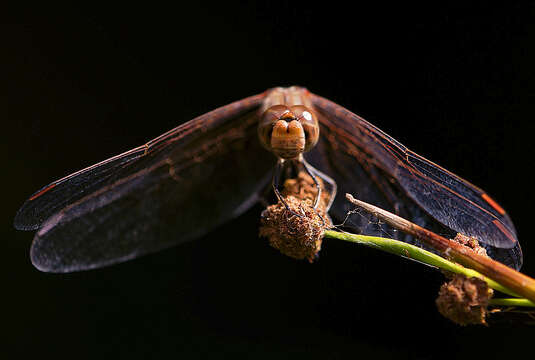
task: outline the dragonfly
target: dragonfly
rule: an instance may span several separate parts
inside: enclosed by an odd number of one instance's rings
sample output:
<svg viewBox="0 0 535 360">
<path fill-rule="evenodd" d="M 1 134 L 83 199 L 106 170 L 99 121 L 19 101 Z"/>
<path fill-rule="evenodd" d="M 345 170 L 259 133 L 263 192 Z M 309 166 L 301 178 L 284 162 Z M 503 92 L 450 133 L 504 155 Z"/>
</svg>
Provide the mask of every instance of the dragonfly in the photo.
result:
<svg viewBox="0 0 535 360">
<path fill-rule="evenodd" d="M 522 266 L 522 252 L 513 223 L 505 210 L 482 189 L 415 153 L 375 126 L 345 108 L 302 87 L 274 88 L 218 108 L 181 125 L 142 145 L 55 181 L 37 191 L 26 200 L 15 216 L 14 225 L 19 230 L 37 230 L 30 251 L 30 258 L 34 266 L 41 271 L 62 273 L 94 269 L 126 261 L 198 238 L 245 212 L 264 197 L 266 187 L 272 186 L 277 194 L 277 176 L 284 161 L 289 160 L 302 164 L 311 175 L 327 179 L 339 192 L 331 199 L 329 214 L 336 219 L 344 219 L 351 206 L 343 198 L 345 193 L 357 194 L 360 199 L 423 225 L 475 237 L 487 250 L 489 256 L 517 270 Z"/>
</svg>

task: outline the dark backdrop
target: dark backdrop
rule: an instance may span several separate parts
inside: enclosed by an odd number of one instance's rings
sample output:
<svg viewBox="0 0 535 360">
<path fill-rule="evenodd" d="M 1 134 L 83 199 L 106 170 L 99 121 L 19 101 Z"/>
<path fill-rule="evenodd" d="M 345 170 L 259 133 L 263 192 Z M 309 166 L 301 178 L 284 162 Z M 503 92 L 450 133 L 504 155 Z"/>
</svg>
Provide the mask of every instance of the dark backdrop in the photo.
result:
<svg viewBox="0 0 535 360">
<path fill-rule="evenodd" d="M 11 221 L 18 207 L 35 190 L 57 178 L 138 145 L 202 113 L 273 86 L 298 84 L 337 102 L 371 121 L 407 146 L 485 189 L 507 209 L 516 225 L 525 255 L 524 271 L 535 276 L 535 248 L 532 237 L 533 213 L 533 120 L 535 116 L 535 31 L 533 6 L 412 8 L 401 7 L 349 8 L 330 3 L 305 6 L 225 2 L 221 5 L 198 4 L 170 9 L 151 6 L 56 8 L 4 11 L 1 30 L 0 113 L 2 128 L 2 297 L 2 353 L 67 358 L 212 358 L 235 357 L 266 358 L 281 357 L 336 358 L 368 356 L 438 358 L 489 350 L 494 355 L 515 354 L 534 330 L 517 324 L 461 328 L 440 317 L 433 304 L 442 276 L 430 268 L 349 244 L 326 241 L 318 263 L 311 265 L 281 256 L 257 238 L 259 207 L 198 241 L 117 266 L 89 272 L 65 275 L 43 274 L 33 268 L 27 256 L 33 234 L 13 230 Z"/>
</svg>

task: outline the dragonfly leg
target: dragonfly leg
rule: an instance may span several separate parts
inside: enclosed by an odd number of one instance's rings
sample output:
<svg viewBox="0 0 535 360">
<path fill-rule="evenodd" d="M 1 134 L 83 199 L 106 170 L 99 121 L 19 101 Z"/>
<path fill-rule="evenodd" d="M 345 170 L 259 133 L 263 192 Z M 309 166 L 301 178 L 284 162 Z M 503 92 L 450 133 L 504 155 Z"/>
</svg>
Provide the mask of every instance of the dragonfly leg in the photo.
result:
<svg viewBox="0 0 535 360">
<path fill-rule="evenodd" d="M 297 213 L 291 209 L 284 199 L 278 188 L 280 184 L 280 175 L 283 170 L 284 164 L 284 160 L 280 159 L 279 160 L 275 168 L 272 180 L 272 187 L 275 194 L 277 198 L 286 208 L 290 213 L 298 217 L 303 217 L 303 215 Z"/>
<path fill-rule="evenodd" d="M 336 196 L 337 190 L 337 186 L 336 182 L 332 178 L 320 171 L 315 168 L 311 165 L 303 158 L 302 162 L 306 171 L 313 179 L 318 188 L 318 184 L 317 177 L 322 179 L 324 183 L 327 183 L 330 187 L 329 200 L 326 206 L 326 212 L 328 212 L 334 201 Z M 320 187 L 316 196 L 314 203 L 315 208 L 320 199 L 321 195 L 321 187 Z"/>
<path fill-rule="evenodd" d="M 318 181 L 315 175 L 309 168 L 310 166 L 307 162 L 303 160 L 303 166 L 308 175 L 312 178 L 315 184 L 317 191 L 314 201 L 313 209 L 317 209 L 318 204 L 321 197 L 321 186 Z"/>
<path fill-rule="evenodd" d="M 321 195 L 322 191 L 321 186 L 318 180 L 317 179 L 316 174 L 310 169 L 312 169 L 316 170 L 309 164 L 303 158 L 302 161 L 303 166 L 308 175 L 312 178 L 316 186 L 317 190 L 313 206 L 313 208 L 316 213 L 321 220 L 324 226 L 326 225 L 325 222 L 324 218 L 319 214 L 317 207 L 321 198 Z"/>
</svg>

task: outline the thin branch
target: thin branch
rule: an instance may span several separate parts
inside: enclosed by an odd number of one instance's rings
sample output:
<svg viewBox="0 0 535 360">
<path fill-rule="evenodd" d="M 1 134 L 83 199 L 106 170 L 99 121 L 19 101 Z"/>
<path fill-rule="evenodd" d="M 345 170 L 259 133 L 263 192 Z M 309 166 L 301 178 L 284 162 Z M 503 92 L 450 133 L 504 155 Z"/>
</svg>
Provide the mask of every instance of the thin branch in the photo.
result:
<svg viewBox="0 0 535 360">
<path fill-rule="evenodd" d="M 525 307 L 534 307 L 535 305 L 534 303 L 527 299 L 523 298 L 494 298 L 489 300 L 489 305 L 496 306 L 504 306 Z"/>
<path fill-rule="evenodd" d="M 424 243 L 435 249 L 445 256 L 452 259 L 462 265 L 475 270 L 516 293 L 534 302 L 535 302 L 535 280 L 509 267 L 490 258 L 476 253 L 469 248 L 454 241 L 441 236 L 430 231 L 396 215 L 372 205 L 356 199 L 348 193 L 346 197 L 349 201 L 365 210 L 381 220 L 402 231 L 415 237 Z"/>
</svg>

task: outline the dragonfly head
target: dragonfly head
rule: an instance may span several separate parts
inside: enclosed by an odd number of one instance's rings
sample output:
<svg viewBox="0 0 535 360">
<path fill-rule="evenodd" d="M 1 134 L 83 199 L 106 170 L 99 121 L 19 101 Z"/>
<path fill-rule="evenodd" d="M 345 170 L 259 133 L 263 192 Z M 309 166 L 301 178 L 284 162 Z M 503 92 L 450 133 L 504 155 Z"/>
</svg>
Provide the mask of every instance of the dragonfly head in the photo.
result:
<svg viewBox="0 0 535 360">
<path fill-rule="evenodd" d="M 288 106 L 284 105 L 276 105 L 267 109 L 262 115 L 258 127 L 258 132 L 260 140 L 263 146 L 277 156 L 284 159 L 292 159 L 297 157 L 301 154 L 310 150 L 316 145 L 319 137 L 319 127 L 317 119 L 313 112 L 303 105 Z"/>
</svg>

